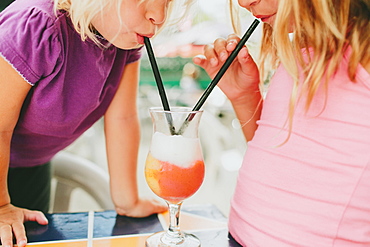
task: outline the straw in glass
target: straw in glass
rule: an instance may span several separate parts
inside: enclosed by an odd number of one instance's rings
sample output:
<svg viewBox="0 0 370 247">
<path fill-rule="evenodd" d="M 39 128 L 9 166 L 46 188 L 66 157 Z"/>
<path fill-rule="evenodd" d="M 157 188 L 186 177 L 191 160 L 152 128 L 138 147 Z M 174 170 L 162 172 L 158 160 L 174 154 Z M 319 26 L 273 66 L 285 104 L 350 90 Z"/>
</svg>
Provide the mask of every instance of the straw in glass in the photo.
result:
<svg viewBox="0 0 370 247">
<path fill-rule="evenodd" d="M 149 38 L 145 37 L 144 38 L 144 42 L 148 55 L 150 63 L 151 64 L 154 76 L 157 86 L 164 110 L 166 111 L 170 111 L 170 107 L 167 98 L 166 94 L 161 77 L 159 71 L 155 58 L 154 54 Z M 175 135 L 176 133 L 173 123 L 172 115 L 169 113 L 167 113 L 166 116 L 168 122 L 171 135 Z"/>
</svg>

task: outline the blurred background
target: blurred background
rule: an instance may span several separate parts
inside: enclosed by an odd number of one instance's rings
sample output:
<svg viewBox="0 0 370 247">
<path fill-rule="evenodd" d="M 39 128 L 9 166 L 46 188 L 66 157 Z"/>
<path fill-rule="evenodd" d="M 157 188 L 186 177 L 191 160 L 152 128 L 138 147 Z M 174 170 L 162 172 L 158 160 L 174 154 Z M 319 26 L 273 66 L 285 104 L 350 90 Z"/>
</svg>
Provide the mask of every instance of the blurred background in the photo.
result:
<svg viewBox="0 0 370 247">
<path fill-rule="evenodd" d="M 234 32 L 231 24 L 228 0 L 199 0 L 194 3 L 184 19 L 168 26 L 158 35 L 151 40 L 168 98 L 171 106 L 188 106 L 193 107 L 211 80 L 204 70 L 192 63 L 192 57 L 202 53 L 204 45 L 211 43 L 217 38 L 224 37 Z M 247 146 L 238 121 L 229 102 L 220 90 L 216 87 L 212 92 L 203 107 L 204 113 L 202 117 L 199 131 L 206 167 L 206 175 L 203 185 L 195 195 L 185 201 L 184 204 L 215 204 L 226 217 L 229 211 L 229 204 L 235 186 L 238 170 L 242 162 L 243 156 Z M 71 171 L 66 170 L 66 166 L 56 169 L 53 184 L 55 192 L 54 211 L 66 211 L 73 212 L 108 209 L 111 205 L 110 196 L 106 191 L 108 184 L 107 166 L 103 128 L 103 123 L 102 119 L 62 153 L 72 159 Z M 138 169 L 138 176 L 140 194 L 155 197 L 145 182 L 144 171 L 145 158 L 149 150 L 152 132 L 152 124 L 148 110 L 151 106 L 161 106 L 160 100 L 149 61 L 144 48 L 141 66 L 138 105 L 142 130 Z M 247 45 L 253 57 L 257 58 L 262 25 L 260 25 L 248 41 Z M 254 19 L 247 11 L 242 10 L 239 14 L 241 35 L 245 32 Z M 180 6 L 175 11 L 173 16 L 180 16 L 185 8 Z M 1 0 L 0 10 L 6 6 L 9 0 Z M 87 170 L 91 170 L 98 177 L 88 177 Z M 100 196 L 96 196 L 93 192 L 103 189 Z M 67 162 L 62 154 L 59 163 Z M 60 187 L 65 191 L 60 193 Z M 79 165 L 83 163 L 88 166 Z"/>
</svg>

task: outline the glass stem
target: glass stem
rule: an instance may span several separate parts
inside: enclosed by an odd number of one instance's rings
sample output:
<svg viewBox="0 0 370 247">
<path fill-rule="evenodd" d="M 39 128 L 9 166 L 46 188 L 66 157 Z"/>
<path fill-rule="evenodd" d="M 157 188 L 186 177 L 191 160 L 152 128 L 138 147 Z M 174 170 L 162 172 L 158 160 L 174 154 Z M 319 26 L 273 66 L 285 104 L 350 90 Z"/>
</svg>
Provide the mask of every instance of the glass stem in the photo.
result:
<svg viewBox="0 0 370 247">
<path fill-rule="evenodd" d="M 184 240 L 184 235 L 181 233 L 179 225 L 180 207 L 181 209 L 182 202 L 175 204 L 167 202 L 169 209 L 169 214 L 170 218 L 169 227 L 162 239 L 163 244 L 164 243 L 173 244 L 179 244 L 183 242 Z"/>
</svg>

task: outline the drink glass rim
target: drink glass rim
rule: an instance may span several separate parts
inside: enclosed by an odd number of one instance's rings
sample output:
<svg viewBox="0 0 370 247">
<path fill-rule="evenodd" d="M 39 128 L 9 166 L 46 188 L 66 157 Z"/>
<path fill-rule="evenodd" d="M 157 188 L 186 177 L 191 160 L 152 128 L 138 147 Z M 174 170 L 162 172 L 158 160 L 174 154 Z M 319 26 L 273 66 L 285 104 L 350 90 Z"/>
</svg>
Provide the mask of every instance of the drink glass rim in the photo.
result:
<svg viewBox="0 0 370 247">
<path fill-rule="evenodd" d="M 159 112 L 176 113 L 200 113 L 204 111 L 202 109 L 194 111 L 191 107 L 181 106 L 177 106 L 175 107 L 171 107 L 171 109 L 169 110 L 164 110 L 163 107 L 150 107 L 149 110 L 151 112 Z"/>
</svg>

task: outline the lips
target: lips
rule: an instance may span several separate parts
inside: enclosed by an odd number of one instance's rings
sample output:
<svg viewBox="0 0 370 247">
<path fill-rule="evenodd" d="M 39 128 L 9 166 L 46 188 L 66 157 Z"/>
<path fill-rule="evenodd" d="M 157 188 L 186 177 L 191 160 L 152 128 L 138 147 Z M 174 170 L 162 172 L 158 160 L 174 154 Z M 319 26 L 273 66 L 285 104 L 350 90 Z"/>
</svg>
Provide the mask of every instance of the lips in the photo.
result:
<svg viewBox="0 0 370 247">
<path fill-rule="evenodd" d="M 258 18 L 263 22 L 267 22 L 271 17 L 275 15 L 276 14 L 272 15 L 255 15 L 256 18 Z"/>
<path fill-rule="evenodd" d="M 154 36 L 153 34 L 147 34 L 145 35 L 141 34 L 137 34 L 137 42 L 140 44 L 144 44 L 144 37 L 146 37 L 150 38 Z"/>
<path fill-rule="evenodd" d="M 137 42 L 140 44 L 144 44 L 144 37 L 141 35 L 137 34 Z"/>
</svg>

